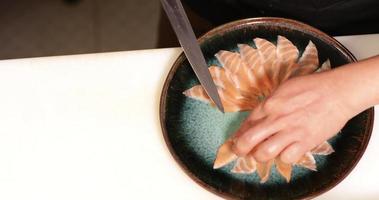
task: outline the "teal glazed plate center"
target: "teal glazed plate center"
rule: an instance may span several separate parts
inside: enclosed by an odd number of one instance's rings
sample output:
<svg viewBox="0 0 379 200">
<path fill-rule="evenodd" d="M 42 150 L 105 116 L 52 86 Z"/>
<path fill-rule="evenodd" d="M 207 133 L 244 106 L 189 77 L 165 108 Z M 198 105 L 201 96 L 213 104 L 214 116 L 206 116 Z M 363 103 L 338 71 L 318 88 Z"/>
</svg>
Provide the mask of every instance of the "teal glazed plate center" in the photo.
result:
<svg viewBox="0 0 379 200">
<path fill-rule="evenodd" d="M 370 138 L 373 125 L 374 112 L 373 107 L 361 113 L 349 121 L 338 135 L 330 141 L 336 152 L 328 156 L 316 156 L 317 166 L 317 172 L 298 167 L 294 168 L 291 182 L 287 183 L 273 167 L 270 178 L 266 183 L 260 184 L 258 174 L 235 174 L 230 172 L 231 165 L 217 170 L 213 169 L 213 164 L 218 148 L 239 126 L 241 122 L 248 116 L 249 112 L 223 113 L 208 104 L 186 97 L 181 93 L 199 83 L 184 54 L 181 54 L 174 64 L 166 80 L 161 97 L 160 110 L 160 118 L 162 130 L 166 143 L 172 155 L 185 172 L 196 182 L 211 192 L 228 199 L 309 199 L 317 196 L 331 189 L 346 177 L 355 166 L 364 152 Z M 302 51 L 310 40 L 315 44 L 319 52 L 319 58 L 321 63 L 329 58 L 333 67 L 357 61 L 353 55 L 337 41 L 317 29 L 296 21 L 279 18 L 255 18 L 232 22 L 216 28 L 207 33 L 198 40 L 209 67 L 214 64 L 221 66 L 213 55 L 220 50 L 237 51 L 237 44 L 252 44 L 253 38 L 260 37 L 275 42 L 278 35 L 284 36 L 295 44 Z"/>
</svg>

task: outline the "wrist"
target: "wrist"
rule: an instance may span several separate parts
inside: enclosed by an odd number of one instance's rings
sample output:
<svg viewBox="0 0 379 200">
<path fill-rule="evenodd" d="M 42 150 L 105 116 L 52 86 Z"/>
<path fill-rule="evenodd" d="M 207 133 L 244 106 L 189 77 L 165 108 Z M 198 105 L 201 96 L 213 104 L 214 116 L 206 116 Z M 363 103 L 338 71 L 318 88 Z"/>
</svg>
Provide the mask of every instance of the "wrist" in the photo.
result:
<svg viewBox="0 0 379 200">
<path fill-rule="evenodd" d="M 336 97 L 339 102 L 345 107 L 346 113 L 352 117 L 358 114 L 366 109 L 375 105 L 379 103 L 379 81 L 376 76 L 379 76 L 379 57 L 373 58 L 356 63 L 349 64 L 338 68 L 331 71 L 327 74 L 330 86 L 332 87 Z"/>
</svg>

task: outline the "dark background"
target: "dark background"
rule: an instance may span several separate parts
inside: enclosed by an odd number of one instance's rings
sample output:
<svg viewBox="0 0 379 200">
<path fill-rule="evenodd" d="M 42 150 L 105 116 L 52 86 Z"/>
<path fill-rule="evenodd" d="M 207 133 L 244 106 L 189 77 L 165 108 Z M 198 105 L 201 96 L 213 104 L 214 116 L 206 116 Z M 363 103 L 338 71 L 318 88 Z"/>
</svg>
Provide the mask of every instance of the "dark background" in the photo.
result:
<svg viewBox="0 0 379 200">
<path fill-rule="evenodd" d="M 157 41 L 158 26 L 160 11 L 160 5 L 158 0 L 0 0 L 0 59 L 43 56 L 115 51 L 155 48 Z"/>
<path fill-rule="evenodd" d="M 0 0 L 0 59 L 61 55 L 145 49 L 179 46 L 175 35 L 161 9 L 159 0 Z M 263 16 L 276 16 L 299 20 L 316 27 L 332 36 L 343 35 L 375 33 L 379 33 L 379 0 L 332 0 L 328 1 L 312 0 L 298 3 L 299 0 L 267 0 L 263 1 L 253 0 L 182 0 L 188 16 L 196 34 L 198 36 L 218 25 L 238 19 Z"/>
</svg>

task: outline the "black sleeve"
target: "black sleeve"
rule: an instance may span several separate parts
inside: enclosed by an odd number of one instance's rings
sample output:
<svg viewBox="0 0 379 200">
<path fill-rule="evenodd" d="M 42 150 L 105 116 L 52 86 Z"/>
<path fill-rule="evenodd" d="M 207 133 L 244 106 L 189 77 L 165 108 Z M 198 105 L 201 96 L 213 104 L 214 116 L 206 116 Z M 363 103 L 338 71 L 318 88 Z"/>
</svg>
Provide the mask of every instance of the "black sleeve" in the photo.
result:
<svg viewBox="0 0 379 200">
<path fill-rule="evenodd" d="M 235 20 L 244 18 L 268 16 L 277 17 L 283 17 L 293 19 L 307 23 L 320 29 L 331 35 L 362 34 L 369 33 L 379 33 L 379 0 L 328 0 L 324 1 L 316 0 L 232 0 L 183 0 L 187 5 L 201 16 L 210 21 L 213 25 L 218 25 Z"/>
</svg>

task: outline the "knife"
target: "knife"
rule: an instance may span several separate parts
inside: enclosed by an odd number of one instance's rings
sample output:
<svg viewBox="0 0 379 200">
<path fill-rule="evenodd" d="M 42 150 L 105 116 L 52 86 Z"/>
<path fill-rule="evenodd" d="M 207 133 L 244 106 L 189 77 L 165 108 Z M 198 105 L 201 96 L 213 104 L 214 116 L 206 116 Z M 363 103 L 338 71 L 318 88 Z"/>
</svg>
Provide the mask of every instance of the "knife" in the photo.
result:
<svg viewBox="0 0 379 200">
<path fill-rule="evenodd" d="M 224 110 L 219 94 L 208 69 L 206 62 L 196 38 L 187 16 L 181 3 L 180 0 L 161 0 L 162 6 L 166 13 L 172 26 L 181 45 L 185 54 L 195 73 L 201 84 L 210 98 L 211 98 L 221 112 L 224 112 Z"/>
</svg>

